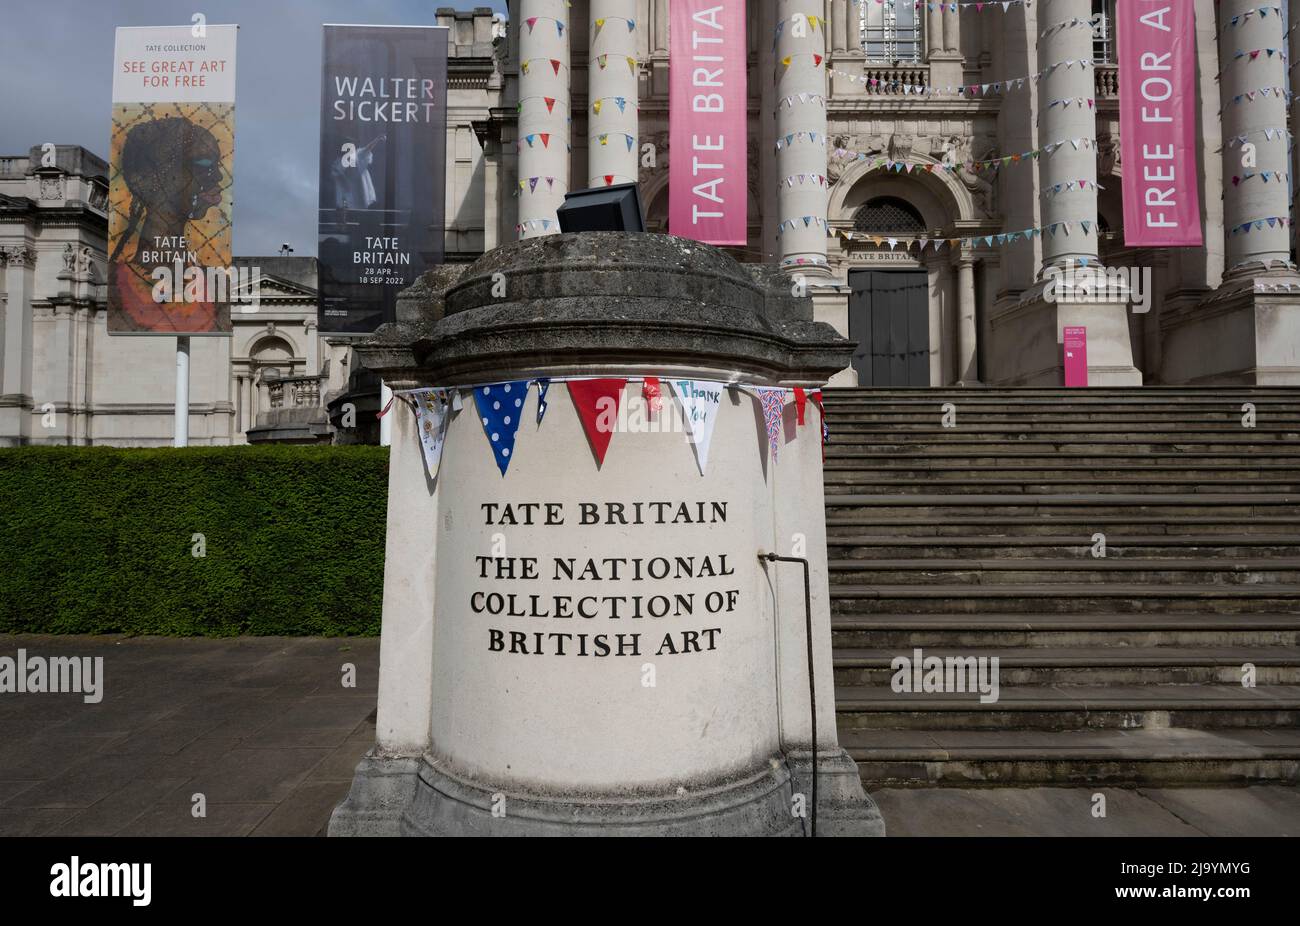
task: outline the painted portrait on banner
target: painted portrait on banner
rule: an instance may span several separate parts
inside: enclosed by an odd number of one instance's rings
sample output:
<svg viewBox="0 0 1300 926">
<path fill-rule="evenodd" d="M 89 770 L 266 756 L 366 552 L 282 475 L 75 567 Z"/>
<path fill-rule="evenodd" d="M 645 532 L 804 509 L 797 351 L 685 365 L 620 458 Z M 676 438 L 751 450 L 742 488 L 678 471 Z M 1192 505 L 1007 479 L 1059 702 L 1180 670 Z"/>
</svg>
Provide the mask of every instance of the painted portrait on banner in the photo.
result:
<svg viewBox="0 0 1300 926">
<path fill-rule="evenodd" d="M 230 305 L 236 286 L 232 256 L 235 52 L 237 26 L 205 26 L 200 36 L 190 27 L 118 28 L 116 42 L 109 201 L 109 288 L 108 331 L 120 335 L 227 335 L 231 332 Z"/>
</svg>

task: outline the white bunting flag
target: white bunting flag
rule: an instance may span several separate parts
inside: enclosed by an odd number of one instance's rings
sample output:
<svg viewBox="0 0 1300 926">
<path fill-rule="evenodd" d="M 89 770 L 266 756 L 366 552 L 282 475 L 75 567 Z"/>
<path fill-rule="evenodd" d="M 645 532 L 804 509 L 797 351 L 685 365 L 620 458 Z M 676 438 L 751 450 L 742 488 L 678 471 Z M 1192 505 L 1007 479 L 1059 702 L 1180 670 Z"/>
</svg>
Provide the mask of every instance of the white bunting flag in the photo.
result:
<svg viewBox="0 0 1300 926">
<path fill-rule="evenodd" d="M 711 439 L 723 395 L 724 387 L 717 382 L 694 380 L 672 380 L 672 384 L 681 404 L 686 421 L 691 433 L 691 441 L 694 447 L 701 476 L 705 473 Z"/>
<path fill-rule="evenodd" d="M 427 468 L 430 478 L 436 480 L 439 470 L 448 422 L 451 416 L 451 402 L 446 389 L 435 389 L 424 392 L 416 393 L 413 397 L 415 401 L 417 418 L 417 427 Z"/>
</svg>

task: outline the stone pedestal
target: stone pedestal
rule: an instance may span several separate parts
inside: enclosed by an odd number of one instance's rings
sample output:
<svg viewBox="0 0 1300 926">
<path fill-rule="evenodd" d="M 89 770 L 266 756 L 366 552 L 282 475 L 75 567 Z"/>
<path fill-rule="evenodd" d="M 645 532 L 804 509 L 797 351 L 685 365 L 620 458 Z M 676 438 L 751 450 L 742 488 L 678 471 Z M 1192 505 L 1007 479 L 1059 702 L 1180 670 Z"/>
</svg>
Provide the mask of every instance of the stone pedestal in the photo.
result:
<svg viewBox="0 0 1300 926">
<path fill-rule="evenodd" d="M 819 833 L 880 834 L 884 827 L 835 731 L 819 410 L 809 401 L 800 427 L 793 400 L 785 406 L 775 460 L 769 456 L 762 411 L 753 393 L 726 383 L 815 388 L 847 364 L 850 344 L 812 317 L 811 299 L 791 297 L 788 282 L 773 266 L 742 266 L 717 249 L 669 236 L 599 233 L 529 239 L 484 255 L 417 320 L 391 327 L 356 351 L 395 388 L 463 386 L 463 409 L 450 420 L 439 475 L 430 481 L 421 462 L 412 415 L 400 407 L 393 440 L 377 742 L 331 822 L 331 834 L 494 835 L 802 835 L 816 767 Z M 660 377 L 664 408 L 646 425 L 638 380 L 625 385 L 605 460 L 598 465 L 563 376 Z M 725 384 L 703 475 L 681 421 L 670 379 Z M 486 385 L 522 415 L 507 473 L 500 472 L 472 394 Z M 764 552 L 808 557 L 817 711 L 814 765 L 802 567 L 759 560 Z M 538 386 L 521 396 L 518 382 L 551 377 L 544 420 L 537 423 Z"/>
</svg>

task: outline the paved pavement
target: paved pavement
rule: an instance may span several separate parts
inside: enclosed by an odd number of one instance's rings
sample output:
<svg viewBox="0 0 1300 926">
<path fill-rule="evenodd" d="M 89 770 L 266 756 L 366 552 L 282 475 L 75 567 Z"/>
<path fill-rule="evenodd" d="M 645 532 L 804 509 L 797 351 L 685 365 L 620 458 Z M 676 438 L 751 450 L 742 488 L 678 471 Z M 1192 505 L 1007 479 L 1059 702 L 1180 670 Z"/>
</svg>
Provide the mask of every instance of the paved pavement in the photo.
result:
<svg viewBox="0 0 1300 926">
<path fill-rule="evenodd" d="M 378 639 L 263 638 L 187 639 L 98 636 L 0 636 L 0 657 L 14 657 L 20 647 L 30 656 L 103 656 L 103 699 L 88 705 L 80 694 L 0 693 L 0 835 L 314 835 L 322 832 L 332 809 L 346 793 L 357 761 L 373 743 L 378 661 Z M 341 684 L 346 663 L 356 666 L 355 688 Z M 195 795 L 203 795 L 207 815 L 195 817 Z"/>
<path fill-rule="evenodd" d="M 333 807 L 345 796 L 357 762 L 373 742 L 378 660 L 377 639 L 263 638 L 195 639 L 0 635 L 0 657 L 15 657 L 20 648 L 30 657 L 103 657 L 103 701 L 89 705 L 80 694 L 0 693 L 0 835 L 316 835 L 322 833 Z M 1300 788 L 1260 786 L 1243 788 L 1100 790 L 1077 788 L 891 789 L 874 792 L 891 835 L 1300 835 Z M 1106 817 L 1093 816 L 1094 792 L 1106 795 Z M 355 667 L 355 688 L 342 685 L 345 663 Z M 194 815 L 196 795 L 203 795 L 205 816 Z"/>
</svg>

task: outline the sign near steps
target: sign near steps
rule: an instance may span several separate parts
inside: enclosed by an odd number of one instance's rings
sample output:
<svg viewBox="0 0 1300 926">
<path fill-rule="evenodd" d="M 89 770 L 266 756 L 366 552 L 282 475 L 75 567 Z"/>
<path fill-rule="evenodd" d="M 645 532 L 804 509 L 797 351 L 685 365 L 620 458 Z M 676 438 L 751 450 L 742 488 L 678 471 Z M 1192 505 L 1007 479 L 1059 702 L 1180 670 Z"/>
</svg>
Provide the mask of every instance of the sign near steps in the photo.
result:
<svg viewBox="0 0 1300 926">
<path fill-rule="evenodd" d="M 1088 387 L 1087 340 L 1087 330 L 1085 326 L 1068 326 L 1063 329 L 1064 373 L 1064 386 L 1069 387 Z"/>
</svg>

